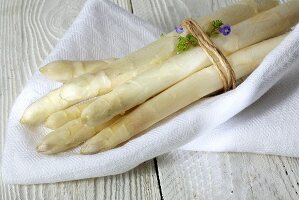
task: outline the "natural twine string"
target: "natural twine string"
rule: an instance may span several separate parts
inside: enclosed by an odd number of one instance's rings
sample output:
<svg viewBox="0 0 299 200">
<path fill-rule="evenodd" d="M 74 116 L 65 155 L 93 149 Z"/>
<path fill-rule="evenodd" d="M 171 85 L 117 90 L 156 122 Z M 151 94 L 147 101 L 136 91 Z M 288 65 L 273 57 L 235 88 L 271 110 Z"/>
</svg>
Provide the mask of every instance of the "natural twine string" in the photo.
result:
<svg viewBox="0 0 299 200">
<path fill-rule="evenodd" d="M 210 39 L 195 20 L 191 19 L 187 19 L 182 22 L 181 26 L 186 28 L 189 32 L 192 35 L 197 39 L 199 44 L 202 48 L 208 57 L 216 68 L 223 83 L 224 89 L 224 91 L 228 91 L 229 89 L 237 87 L 236 86 L 236 77 L 233 69 L 227 59 L 224 55 L 217 47 L 214 42 L 210 40 Z M 217 61 L 214 57 L 218 58 L 218 63 Z"/>
</svg>

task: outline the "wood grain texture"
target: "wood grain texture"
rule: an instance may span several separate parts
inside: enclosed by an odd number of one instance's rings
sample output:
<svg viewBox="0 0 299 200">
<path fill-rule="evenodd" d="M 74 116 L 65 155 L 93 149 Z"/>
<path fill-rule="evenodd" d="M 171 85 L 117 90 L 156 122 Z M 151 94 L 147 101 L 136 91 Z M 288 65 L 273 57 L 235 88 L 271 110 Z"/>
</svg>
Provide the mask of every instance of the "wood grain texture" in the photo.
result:
<svg viewBox="0 0 299 200">
<path fill-rule="evenodd" d="M 157 160 L 161 188 L 164 199 L 242 199 L 298 199 L 299 181 L 299 159 L 275 156 L 267 156 L 251 154 L 221 153 L 205 153 L 181 151 L 174 152 L 161 156 Z M 84 4 L 85 0 L 25 0 L 21 1 L 15 0 L 0 0 L 0 82 L 0 121 L 1 147 L 3 147 L 4 135 L 9 112 L 14 100 L 21 90 L 26 82 L 42 61 L 53 48 L 57 41 L 70 25 Z M 25 186 L 0 184 L 0 199 L 6 200 L 89 199 L 160 199 L 158 182 L 153 161 L 149 161 L 130 171 L 121 175 L 52 184 L 44 184 Z M 117 4 L 168 32 L 186 16 L 201 16 L 215 9 L 239 0 L 131 0 L 112 0 Z"/>
<path fill-rule="evenodd" d="M 206 153 L 183 151 L 177 151 L 158 157 L 159 175 L 163 196 L 165 200 L 188 199 L 217 199 L 215 200 L 232 199 L 238 200 L 245 199 L 258 199 L 262 200 L 269 199 L 273 200 L 280 199 L 299 199 L 299 163 L 298 159 L 278 156 L 259 155 L 255 154 L 233 153 Z"/>
<path fill-rule="evenodd" d="M 0 64 L 1 68 L 0 73 L 0 115 L 1 153 L 2 155 L 3 144 L 8 116 L 12 105 L 15 99 L 22 89 L 24 85 L 58 41 L 63 35 L 78 14 L 86 0 L 78 0 L 74 1 L 70 0 L 26 0 L 22 1 L 16 0 L 0 0 Z M 154 163 L 153 161 L 149 161 L 134 169 L 121 175 L 75 181 L 53 184 L 44 184 L 24 186 L 22 185 L 5 185 L 0 180 L 0 200 L 51 200 L 55 199 L 60 200 L 76 199 L 80 200 L 86 199 L 90 200 L 95 199 L 161 199 L 160 195 Z M 129 0 L 113 0 L 124 8 L 131 11 L 131 5 Z"/>
<path fill-rule="evenodd" d="M 180 24 L 181 21 L 187 17 L 196 17 L 203 16 L 215 10 L 226 6 L 239 1 L 240 0 L 162 0 L 164 1 L 158 0 L 132 0 L 132 3 L 134 14 L 155 25 L 161 28 L 163 31 L 168 32 L 172 31 L 176 25 Z"/>
<path fill-rule="evenodd" d="M 150 200 L 155 199 L 161 199 L 160 197 L 156 174 L 154 169 L 154 165 L 153 161 L 149 161 L 144 163 L 138 167 L 126 173 L 114 176 L 81 180 L 50 184 L 26 185 L 2 185 L 2 199 L 7 200 L 13 199 L 20 200 L 51 200 L 55 199 L 60 200 L 72 199 L 79 200 L 108 199 L 117 199 L 121 200 L 126 199 L 132 199 L 141 200 L 146 199 Z"/>
</svg>

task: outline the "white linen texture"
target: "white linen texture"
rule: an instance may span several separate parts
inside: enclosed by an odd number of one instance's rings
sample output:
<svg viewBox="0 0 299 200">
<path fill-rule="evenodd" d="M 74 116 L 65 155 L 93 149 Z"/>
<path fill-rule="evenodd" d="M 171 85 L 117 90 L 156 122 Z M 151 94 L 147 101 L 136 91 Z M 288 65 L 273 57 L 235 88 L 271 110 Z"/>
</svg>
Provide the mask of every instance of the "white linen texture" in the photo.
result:
<svg viewBox="0 0 299 200">
<path fill-rule="evenodd" d="M 169 117 L 148 130 L 143 134 L 131 140 L 122 146 L 109 151 L 93 155 L 80 155 L 78 148 L 61 154 L 48 156 L 38 153 L 35 149 L 36 144 L 50 130 L 41 126 L 33 128 L 23 125 L 19 122 L 21 116 L 27 106 L 59 85 L 57 82 L 47 80 L 37 71 L 20 94 L 13 105 L 8 123 L 2 160 L 2 178 L 5 183 L 18 184 L 26 184 L 49 183 L 104 176 L 123 173 L 152 158 L 179 148 L 184 150 L 201 151 L 232 152 L 249 152 L 299 157 L 299 114 L 299 25 L 297 25 L 284 41 L 267 56 L 256 70 L 240 85 L 235 89 L 226 93 L 196 103 Z M 56 60 L 64 59 L 71 60 L 88 60 L 103 59 L 111 57 L 122 57 L 160 37 L 161 30 L 131 14 L 107 0 L 88 0 L 73 24 L 43 64 Z"/>
</svg>

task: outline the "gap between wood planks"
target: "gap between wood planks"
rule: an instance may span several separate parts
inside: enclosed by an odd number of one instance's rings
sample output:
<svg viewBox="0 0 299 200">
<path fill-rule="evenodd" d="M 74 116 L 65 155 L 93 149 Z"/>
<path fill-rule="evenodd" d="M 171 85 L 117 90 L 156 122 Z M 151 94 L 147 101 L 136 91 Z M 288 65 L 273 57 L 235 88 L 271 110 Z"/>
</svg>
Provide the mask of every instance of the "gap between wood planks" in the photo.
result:
<svg viewBox="0 0 299 200">
<path fill-rule="evenodd" d="M 158 185 L 159 189 L 160 196 L 162 200 L 163 200 L 163 197 L 161 185 L 159 174 L 159 170 L 157 160 L 156 158 L 152 159 L 154 160 L 154 165 L 157 178 Z"/>
<path fill-rule="evenodd" d="M 156 175 L 157 179 L 158 186 L 159 190 L 160 197 L 162 200 L 164 199 L 163 197 L 161 185 L 159 174 L 159 170 L 157 160 L 156 158 L 153 158 L 155 170 Z M 129 0 L 130 8 L 131 13 L 134 14 L 135 14 L 134 11 L 133 5 L 131 0 Z"/>
</svg>

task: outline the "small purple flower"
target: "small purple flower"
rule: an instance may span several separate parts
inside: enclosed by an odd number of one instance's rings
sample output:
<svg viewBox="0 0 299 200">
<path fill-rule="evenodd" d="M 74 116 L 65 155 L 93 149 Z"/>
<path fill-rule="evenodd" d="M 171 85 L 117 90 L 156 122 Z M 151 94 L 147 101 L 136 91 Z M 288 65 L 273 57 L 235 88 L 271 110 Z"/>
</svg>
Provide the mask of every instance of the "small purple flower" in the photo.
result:
<svg viewBox="0 0 299 200">
<path fill-rule="evenodd" d="M 176 33 L 178 33 L 179 34 L 184 32 L 184 31 L 183 27 L 175 27 Z"/>
<path fill-rule="evenodd" d="M 223 34 L 225 36 L 229 35 L 231 32 L 231 27 L 228 25 L 223 25 L 219 28 L 219 32 Z"/>
</svg>

